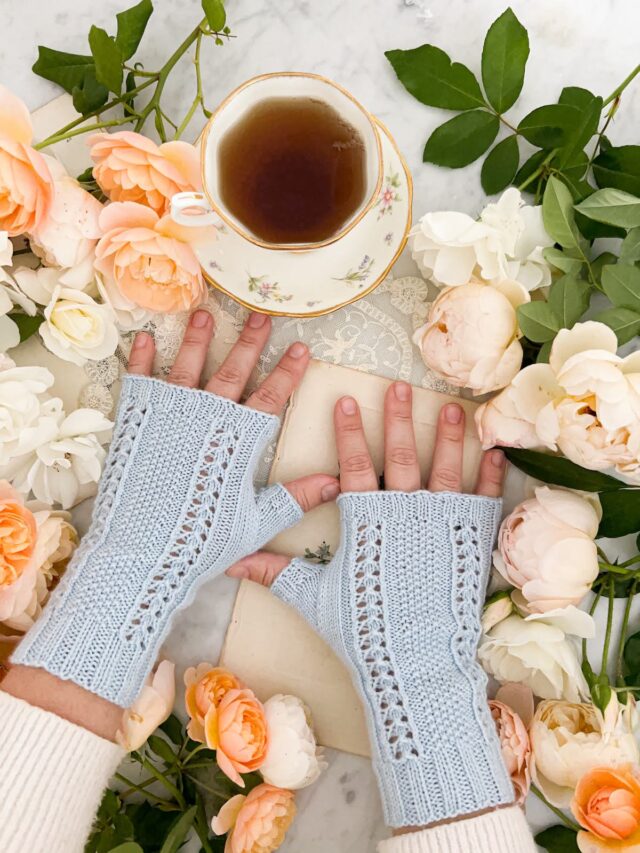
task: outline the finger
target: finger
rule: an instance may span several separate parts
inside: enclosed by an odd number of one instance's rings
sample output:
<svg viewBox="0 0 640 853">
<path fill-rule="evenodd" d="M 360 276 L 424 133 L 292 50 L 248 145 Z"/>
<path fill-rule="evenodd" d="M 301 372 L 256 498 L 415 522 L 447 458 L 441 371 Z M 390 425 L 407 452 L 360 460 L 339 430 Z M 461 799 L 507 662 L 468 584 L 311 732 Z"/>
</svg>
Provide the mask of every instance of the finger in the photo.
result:
<svg viewBox="0 0 640 853">
<path fill-rule="evenodd" d="M 239 401 L 251 374 L 257 363 L 271 330 L 271 321 L 267 315 L 253 312 L 249 316 L 240 335 L 220 367 L 205 386 L 206 390 L 235 401 Z"/>
<path fill-rule="evenodd" d="M 213 318 L 208 311 L 201 309 L 194 312 L 191 316 L 177 356 L 167 378 L 167 382 L 187 387 L 198 387 L 208 348 L 213 332 Z"/>
<path fill-rule="evenodd" d="M 275 579 L 291 561 L 290 557 L 263 551 L 259 551 L 233 564 L 226 572 L 227 576 L 243 579 L 248 579 L 267 587 L 271 585 Z"/>
<path fill-rule="evenodd" d="M 483 454 L 481 460 L 475 492 L 476 494 L 489 497 L 499 497 L 502 495 L 504 479 L 506 471 L 506 458 L 504 454 L 501 450 L 493 449 Z"/>
<path fill-rule="evenodd" d="M 378 479 L 371 458 L 364 433 L 359 409 L 355 400 L 351 397 L 344 397 L 337 401 L 334 411 L 334 421 L 340 473 L 340 487 L 343 492 L 360 491 L 376 491 L 378 487 Z"/>
<path fill-rule="evenodd" d="M 335 501 L 340 492 L 340 486 L 337 478 L 323 474 L 314 474 L 283 484 L 305 513 L 325 502 Z"/>
<path fill-rule="evenodd" d="M 385 396 L 384 413 L 384 471 L 385 485 L 387 489 L 401 491 L 414 491 L 420 489 L 420 474 L 412 416 L 412 388 L 407 382 L 395 382 L 389 388 Z"/>
<path fill-rule="evenodd" d="M 155 351 L 155 343 L 151 335 L 145 332 L 139 332 L 135 337 L 129 357 L 128 368 L 129 373 L 137 375 L 150 376 L 151 374 Z"/>
<path fill-rule="evenodd" d="M 280 414 L 289 398 L 302 379 L 308 365 L 310 357 L 308 348 L 302 342 L 297 342 L 291 345 L 272 372 L 248 399 L 246 405 L 257 410 L 273 414 Z"/>
<path fill-rule="evenodd" d="M 464 429 L 465 419 L 463 409 L 458 404 L 448 404 L 442 408 L 439 414 L 433 460 L 428 485 L 429 491 L 447 491 L 460 492 L 462 483 L 462 471 L 464 440 Z"/>
</svg>

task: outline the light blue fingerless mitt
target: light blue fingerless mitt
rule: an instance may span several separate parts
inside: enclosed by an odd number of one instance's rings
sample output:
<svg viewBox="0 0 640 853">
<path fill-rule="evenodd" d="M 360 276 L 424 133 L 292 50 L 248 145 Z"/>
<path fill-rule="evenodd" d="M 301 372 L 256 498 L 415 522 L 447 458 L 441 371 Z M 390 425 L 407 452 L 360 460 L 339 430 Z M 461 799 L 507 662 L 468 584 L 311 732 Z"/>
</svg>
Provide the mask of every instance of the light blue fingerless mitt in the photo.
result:
<svg viewBox="0 0 640 853">
<path fill-rule="evenodd" d="M 501 506 L 500 500 L 464 495 L 421 491 L 413 493 L 381 492 L 344 494 L 338 499 L 342 524 L 341 547 L 326 568 L 295 559 L 271 586 L 276 595 L 297 609 L 348 665 L 366 710 L 374 765 L 378 778 L 387 824 L 394 827 L 425 825 L 514 801 L 514 794 L 487 702 L 486 678 L 475 657 L 481 630 L 481 612 Z"/>
<path fill-rule="evenodd" d="M 96 501 L 91 526 L 41 617 L 13 654 L 12 662 L 42 668 L 124 707 L 133 703 L 156 659 L 162 642 L 169 630 L 172 612 L 193 600 L 199 584 L 265 544 L 277 533 L 301 519 L 302 510 L 284 487 L 275 485 L 256 494 L 253 479 L 262 452 L 279 428 L 279 419 L 212 394 L 142 377 L 127 376 L 124 380 L 114 433 Z"/>
</svg>

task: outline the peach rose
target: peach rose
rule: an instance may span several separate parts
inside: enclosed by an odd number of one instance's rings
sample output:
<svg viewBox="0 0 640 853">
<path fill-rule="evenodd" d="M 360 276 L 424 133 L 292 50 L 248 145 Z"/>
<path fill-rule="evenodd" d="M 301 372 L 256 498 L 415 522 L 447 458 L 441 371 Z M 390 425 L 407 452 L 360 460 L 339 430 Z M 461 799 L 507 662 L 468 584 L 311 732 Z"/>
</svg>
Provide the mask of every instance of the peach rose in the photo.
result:
<svg viewBox="0 0 640 853">
<path fill-rule="evenodd" d="M 509 773 L 514 787 L 518 803 L 524 803 L 531 784 L 530 764 L 531 756 L 531 746 L 526 728 L 520 716 L 508 706 L 497 699 L 489 700 L 489 705 L 496 727 L 501 746 L 502 757 Z"/>
<path fill-rule="evenodd" d="M 571 805 L 572 812 L 583 829 L 577 836 L 577 842 L 582 853 L 603 853 L 607 851 L 624 851 L 636 853 L 640 850 L 640 771 L 635 765 L 625 765 L 615 769 L 604 767 L 594 768 L 583 776 L 578 783 Z"/>
<path fill-rule="evenodd" d="M 198 153 L 194 146 L 180 141 L 170 141 L 159 146 L 148 138 L 131 131 L 121 131 L 110 134 L 96 134 L 89 137 L 90 154 L 95 164 L 93 176 L 107 197 L 112 201 L 131 201 L 141 203 L 161 215 L 167 212 L 172 196 L 177 192 L 202 189 Z"/>
<path fill-rule="evenodd" d="M 103 235 L 97 244 L 95 266 L 105 279 L 112 281 L 121 293 L 135 304 L 156 312 L 174 313 L 189 310 L 206 299 L 206 288 L 200 266 L 192 247 L 187 240 L 197 239 L 205 231 L 212 233 L 212 229 L 184 228 L 178 225 L 167 215 L 161 219 L 154 211 L 143 205 L 132 202 L 116 202 L 105 207 L 100 215 L 99 224 Z"/>
<path fill-rule="evenodd" d="M 7 231 L 10 236 L 17 236 L 25 232 L 32 231 L 41 223 L 49 208 L 53 194 L 53 181 L 43 156 L 31 147 L 33 132 L 30 115 L 23 102 L 10 93 L 6 87 L 0 85 L 0 231 Z"/>
<path fill-rule="evenodd" d="M 211 825 L 213 832 L 217 835 L 228 834 L 224 853 L 271 853 L 280 847 L 293 820 L 296 810 L 293 792 L 264 783 L 254 788 L 247 796 L 239 795 L 232 797 L 212 820 Z"/>
<path fill-rule="evenodd" d="M 224 668 L 216 667 L 209 663 L 204 662 L 195 667 L 190 667 L 185 671 L 184 682 L 186 687 L 185 696 L 185 703 L 187 712 L 191 718 L 187 728 L 188 734 L 193 740 L 203 743 L 205 739 L 204 721 L 209 708 L 213 705 L 217 706 L 228 691 L 245 687 L 236 676 Z"/>
<path fill-rule="evenodd" d="M 36 523 L 33 513 L 24 506 L 22 500 L 16 491 L 11 487 L 7 481 L 0 481 L 0 588 L 12 585 L 22 574 L 32 559 L 34 553 L 36 541 Z"/>
<path fill-rule="evenodd" d="M 252 691 L 246 688 L 228 690 L 218 704 L 211 704 L 204 718 L 205 742 L 209 748 L 216 750 L 217 763 L 222 771 L 240 787 L 246 786 L 239 773 L 248 773 L 258 769 L 264 762 L 268 746 L 268 732 L 264 709 Z"/>
</svg>

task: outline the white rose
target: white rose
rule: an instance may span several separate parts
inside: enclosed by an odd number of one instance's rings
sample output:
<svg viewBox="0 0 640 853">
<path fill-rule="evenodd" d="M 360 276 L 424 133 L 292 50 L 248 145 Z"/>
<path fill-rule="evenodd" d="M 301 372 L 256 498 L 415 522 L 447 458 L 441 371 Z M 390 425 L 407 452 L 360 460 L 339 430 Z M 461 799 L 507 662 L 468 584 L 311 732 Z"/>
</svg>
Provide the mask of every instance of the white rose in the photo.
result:
<svg viewBox="0 0 640 853">
<path fill-rule="evenodd" d="M 549 364 L 534 364 L 521 371 L 504 391 L 477 411 L 476 420 L 484 448 L 499 444 L 504 446 L 543 447 L 559 451 L 582 467 L 599 470 L 614 466 L 621 472 L 637 478 L 640 474 L 640 350 L 624 358 L 616 355 L 617 341 L 614 332 L 602 323 L 588 321 L 560 331 L 552 345 Z"/>
<path fill-rule="evenodd" d="M 505 590 L 501 590 L 492 595 L 486 602 L 483 609 L 482 620 L 482 628 L 484 633 L 488 633 L 494 626 L 505 619 L 512 614 L 514 610 L 514 606 L 509 592 Z"/>
<path fill-rule="evenodd" d="M 640 755 L 634 731 L 637 727 L 637 713 L 634 698 L 629 698 L 626 706 L 621 706 L 614 694 L 607 708 L 606 721 L 599 709 L 590 704 L 574 703 L 563 701 L 546 701 L 539 704 L 530 727 L 530 738 L 533 751 L 532 775 L 537 785 L 550 802 L 559 808 L 567 808 L 570 804 L 576 786 L 583 775 L 598 766 L 610 767 L 628 763 L 637 764 L 640 760 Z"/>
<path fill-rule="evenodd" d="M 3 353 L 19 344 L 20 340 L 19 328 L 15 321 L 7 315 L 17 306 L 23 310 L 27 315 L 32 316 L 36 315 L 36 306 L 17 286 L 12 276 L 3 268 L 10 265 L 12 261 L 13 245 L 6 231 L 0 231 L 0 353 Z"/>
<path fill-rule="evenodd" d="M 543 486 L 535 489 L 535 497 L 522 502 L 502 521 L 498 538 L 498 547 L 494 554 L 494 564 L 502 576 L 512 585 L 521 590 L 529 611 L 542 612 L 580 603 L 599 574 L 598 556 L 595 541 L 602 512 L 598 496 Z"/>
<path fill-rule="evenodd" d="M 309 711 L 302 701 L 295 696 L 278 694 L 265 702 L 264 708 L 269 734 L 269 743 L 266 757 L 260 771 L 266 782 L 277 787 L 293 790 L 301 789 L 315 782 L 326 765 L 317 746 L 315 736 L 311 728 Z"/>
<path fill-rule="evenodd" d="M 6 477 L 18 491 L 25 495 L 31 492 L 37 499 L 49 504 L 58 503 L 65 509 L 95 493 L 106 454 L 102 444 L 108 440 L 113 424 L 100 413 L 92 409 L 79 409 L 65 417 L 60 399 L 54 398 L 43 404 L 41 414 L 36 423 L 22 434 L 13 453 L 4 465 L 0 465 L 0 477 Z"/>
<path fill-rule="evenodd" d="M 427 323 L 414 333 L 413 340 L 420 347 L 424 362 L 454 386 L 470 388 L 474 394 L 481 394 L 504 387 L 515 377 L 521 367 L 523 352 L 518 339 L 519 332 L 515 308 L 507 295 L 491 287 L 476 282 L 458 287 L 443 290 L 431 307 Z M 529 296 L 516 285 L 516 290 L 524 303 Z"/>
<path fill-rule="evenodd" d="M 0 366 L 0 468 L 21 451 L 20 447 L 29 445 L 32 434 L 32 428 L 40 418 L 44 403 L 42 395 L 53 385 L 54 379 L 49 370 L 41 367 L 17 367 L 11 359 L 4 357 Z"/>
<path fill-rule="evenodd" d="M 515 614 L 499 622 L 482 638 L 478 651 L 479 659 L 484 669 L 502 683 L 517 682 L 530 687 L 537 697 L 550 699 L 565 699 L 576 702 L 588 696 L 588 687 L 582 673 L 574 636 L 589 637 L 596 633 L 592 618 L 571 606 L 562 610 L 530 615 L 525 618 Z"/>
<path fill-rule="evenodd" d="M 46 217 L 39 225 L 37 231 L 29 235 L 31 248 L 48 266 L 63 268 L 60 272 L 60 283 L 71 288 L 83 288 L 94 280 L 93 264 L 95 257 L 95 247 L 101 234 L 97 221 L 103 206 L 97 199 L 81 187 L 75 179 L 69 176 L 59 162 L 47 156 L 47 163 L 54 180 L 54 195 Z"/>
<path fill-rule="evenodd" d="M 51 300 L 44 313 L 45 321 L 41 324 L 39 331 L 45 345 L 53 354 L 64 360 L 70 361 L 81 366 L 88 360 L 100 360 L 114 353 L 118 344 L 118 334 L 113 315 L 108 306 L 99 304 L 87 293 L 59 286 L 53 292 Z"/>
</svg>

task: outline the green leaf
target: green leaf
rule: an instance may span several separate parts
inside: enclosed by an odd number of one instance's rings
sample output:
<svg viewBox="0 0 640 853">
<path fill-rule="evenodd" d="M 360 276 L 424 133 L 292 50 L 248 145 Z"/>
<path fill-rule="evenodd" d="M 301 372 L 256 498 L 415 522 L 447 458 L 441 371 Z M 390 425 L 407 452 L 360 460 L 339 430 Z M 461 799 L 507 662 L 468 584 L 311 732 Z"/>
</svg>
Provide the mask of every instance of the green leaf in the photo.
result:
<svg viewBox="0 0 640 853">
<path fill-rule="evenodd" d="M 576 223 L 581 233 L 587 240 L 591 241 L 603 237 L 616 237 L 620 238 L 625 236 L 625 230 L 590 219 L 585 216 L 576 208 L 574 210 Z M 588 192 L 580 197 L 574 196 L 575 203 L 578 204 L 593 193 L 592 187 Z"/>
<path fill-rule="evenodd" d="M 472 72 L 464 65 L 452 61 L 446 53 L 433 45 L 426 44 L 411 50 L 391 50 L 384 53 L 392 66 L 399 80 L 410 93 L 422 103 L 432 107 L 459 111 L 472 110 L 485 104 L 479 84 Z"/>
<path fill-rule="evenodd" d="M 570 131 L 566 142 L 555 160 L 555 165 L 566 174 L 568 168 L 573 168 L 572 163 L 577 163 L 578 157 L 585 167 L 578 177 L 583 177 L 588 159 L 583 150 L 585 146 L 597 131 L 603 104 L 602 98 L 583 88 L 577 87 L 565 87 L 560 95 L 559 103 L 577 108 L 579 112 L 579 117 Z"/>
<path fill-rule="evenodd" d="M 128 60 L 135 54 L 143 35 L 149 19 L 153 11 L 153 6 L 151 0 L 142 0 L 138 4 L 117 14 L 117 31 L 115 42 L 124 60 Z"/>
<path fill-rule="evenodd" d="M 562 486 L 568 488 L 601 493 L 624 489 L 626 484 L 615 478 L 597 471 L 585 469 L 565 458 L 535 451 L 506 448 L 505 453 L 510 462 L 530 476 L 550 484 Z"/>
<path fill-rule="evenodd" d="M 517 313 L 519 326 L 525 336 L 530 340 L 537 343 L 542 343 L 553 340 L 561 326 L 558 318 L 548 303 L 541 301 L 535 301 L 518 306 Z"/>
<path fill-rule="evenodd" d="M 133 839 L 134 833 L 134 829 L 133 824 L 129 817 L 124 814 L 116 814 L 113 819 L 113 825 L 116 833 L 119 838 L 125 841 L 129 841 Z"/>
<path fill-rule="evenodd" d="M 110 853 L 145 853 L 142 847 L 138 844 L 134 842 L 129 841 L 110 849 Z"/>
<path fill-rule="evenodd" d="M 612 252 L 603 252 L 594 259 L 591 263 L 591 270 L 597 282 L 601 283 L 603 269 L 605 266 L 617 263 L 618 259 Z"/>
<path fill-rule="evenodd" d="M 552 285 L 548 297 L 548 303 L 560 323 L 561 327 L 570 329 L 583 315 L 588 310 L 590 299 L 590 288 L 586 282 L 566 273 Z"/>
<path fill-rule="evenodd" d="M 102 821 L 107 821 L 115 816 L 119 812 L 121 805 L 120 799 L 117 793 L 111 789 L 107 789 L 105 792 L 99 807 L 97 814 L 98 819 Z"/>
<path fill-rule="evenodd" d="M 541 347 L 539 351 L 536 359 L 536 363 L 548 363 L 550 355 L 552 345 L 552 341 L 546 341 Z"/>
<path fill-rule="evenodd" d="M 481 170 L 481 183 L 486 194 L 491 195 L 502 191 L 511 183 L 517 171 L 519 162 L 519 149 L 516 135 L 512 135 L 499 142 L 486 157 Z"/>
<path fill-rule="evenodd" d="M 622 345 L 630 340 L 640 333 L 640 314 L 627 308 L 619 307 L 603 310 L 592 319 L 603 323 L 611 328 L 616 334 L 619 345 Z"/>
<path fill-rule="evenodd" d="M 43 321 L 44 317 L 40 315 L 31 316 L 20 313 L 10 313 L 8 316 L 15 322 L 18 327 L 21 342 L 28 339 L 30 337 L 36 332 Z"/>
<path fill-rule="evenodd" d="M 492 143 L 498 133 L 499 125 L 498 117 L 483 110 L 473 110 L 459 114 L 436 129 L 427 140 L 423 155 L 424 162 L 430 162 L 436 165 L 457 168 L 468 165 L 484 153 Z"/>
<path fill-rule="evenodd" d="M 633 263 L 640 260 L 640 226 L 628 232 L 620 247 L 620 261 L 627 263 Z"/>
<path fill-rule="evenodd" d="M 571 274 L 575 274 L 579 272 L 584 262 L 582 260 L 572 257 L 561 249 L 553 247 L 548 247 L 543 250 L 543 256 L 548 263 L 565 273 Z"/>
<path fill-rule="evenodd" d="M 176 745 L 180 745 L 183 740 L 183 726 L 180 720 L 175 714 L 171 714 L 159 727 L 170 740 Z"/>
<path fill-rule="evenodd" d="M 208 22 L 209 26 L 214 32 L 221 32 L 226 22 L 226 14 L 222 0 L 202 0 L 202 7 Z"/>
<path fill-rule="evenodd" d="M 134 839 L 142 846 L 145 851 L 158 851 L 171 827 L 176 821 L 176 813 L 164 811 L 154 806 L 150 805 L 148 801 L 144 801 L 132 807 L 127 806 L 127 813 L 134 825 Z"/>
<path fill-rule="evenodd" d="M 194 805 L 185 812 L 173 826 L 167 835 L 159 853 L 176 853 L 184 841 L 194 821 L 197 809 L 197 806 Z"/>
<path fill-rule="evenodd" d="M 156 735 L 150 735 L 147 742 L 150 749 L 164 761 L 170 765 L 175 763 L 176 756 L 170 745 L 163 738 Z"/>
<path fill-rule="evenodd" d="M 640 489 L 622 489 L 615 492 L 608 492 L 601 494 L 600 498 L 602 506 L 603 515 L 598 532 L 598 537 L 615 538 L 632 533 L 637 533 L 640 529 Z"/>
<path fill-rule="evenodd" d="M 121 92 L 123 77 L 123 56 L 114 39 L 103 29 L 92 25 L 89 35 L 89 43 L 95 63 L 97 80 L 118 96 Z"/>
<path fill-rule="evenodd" d="M 486 35 L 482 53 L 482 80 L 487 97 L 490 103 L 498 113 L 503 113 L 515 103 L 522 89 L 526 64 L 529 54 L 529 41 L 527 32 L 510 7 L 493 22 Z"/>
<path fill-rule="evenodd" d="M 513 184 L 519 187 L 528 180 L 533 173 L 539 168 L 544 160 L 548 156 L 549 152 L 543 150 L 537 151 L 526 160 L 520 168 L 515 177 Z M 536 181 L 531 181 L 523 191 L 531 193 L 535 192 L 536 188 Z"/>
<path fill-rule="evenodd" d="M 542 211 L 544 227 L 551 238 L 565 248 L 577 248 L 580 240 L 574 217 L 573 206 L 571 195 L 565 184 L 553 175 L 548 180 L 543 199 Z"/>
<path fill-rule="evenodd" d="M 640 226 L 640 198 L 623 191 L 612 188 L 606 188 L 597 191 L 578 205 L 576 209 L 589 218 L 601 222 L 623 228 L 630 229 Z"/>
<path fill-rule="evenodd" d="M 107 103 L 109 93 L 108 89 L 99 82 L 96 77 L 95 65 L 86 66 L 85 74 L 81 85 L 74 87 L 71 94 L 74 108 L 82 115 L 92 112 Z"/>
<path fill-rule="evenodd" d="M 75 87 L 82 87 L 87 67 L 95 64 L 91 56 L 73 54 L 59 51 L 40 45 L 38 49 L 38 58 L 32 67 L 34 73 L 61 86 L 70 95 Z"/>
<path fill-rule="evenodd" d="M 623 657 L 625 668 L 625 682 L 629 685 L 637 685 L 640 678 L 640 631 L 628 637 L 625 643 Z"/>
<path fill-rule="evenodd" d="M 612 265 L 604 266 L 602 270 L 602 284 L 605 294 L 615 306 L 628 308 L 640 313 L 640 271 L 637 267 L 626 264 L 617 263 Z"/>
<path fill-rule="evenodd" d="M 538 147 L 551 149 L 563 146 L 570 141 L 572 130 L 580 118 L 580 111 L 575 107 L 564 104 L 550 104 L 535 109 L 523 118 L 518 126 L 518 130 L 529 142 Z"/>
<path fill-rule="evenodd" d="M 550 853 L 580 853 L 576 840 L 577 836 L 576 832 L 563 825 L 556 825 L 547 828 L 535 836 L 535 842 Z"/>
<path fill-rule="evenodd" d="M 612 147 L 599 153 L 593 163 L 593 172 L 596 183 L 600 188 L 610 187 L 619 189 L 640 196 L 640 145 L 626 145 L 618 147 Z"/>
</svg>

